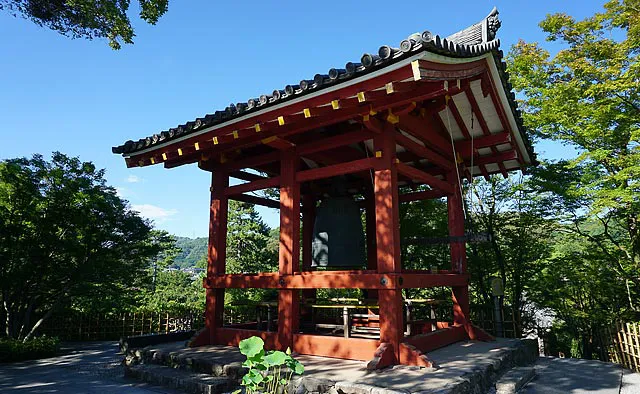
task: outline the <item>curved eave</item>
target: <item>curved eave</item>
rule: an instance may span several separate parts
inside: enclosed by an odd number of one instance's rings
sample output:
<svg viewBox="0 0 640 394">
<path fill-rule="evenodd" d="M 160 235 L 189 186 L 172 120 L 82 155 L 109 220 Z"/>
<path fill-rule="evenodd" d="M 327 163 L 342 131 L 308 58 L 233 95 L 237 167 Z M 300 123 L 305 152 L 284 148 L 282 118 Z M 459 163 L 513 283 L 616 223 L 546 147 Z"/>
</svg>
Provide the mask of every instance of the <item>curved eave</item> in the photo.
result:
<svg viewBox="0 0 640 394">
<path fill-rule="evenodd" d="M 332 79 L 317 73 L 313 80 L 305 80 L 309 84 L 306 89 L 301 88 L 303 80 L 299 85 L 287 85 L 284 90 L 276 90 L 270 95 L 263 95 L 256 99 L 251 99 L 247 102 L 228 106 L 225 110 L 206 115 L 172 129 L 135 141 L 128 141 L 121 145 L 112 148 L 112 152 L 118 154 L 131 154 L 165 146 L 171 141 L 180 139 L 186 136 L 193 136 L 211 130 L 216 126 L 231 124 L 238 119 L 243 119 L 248 116 L 257 115 L 268 109 L 277 109 L 288 103 L 292 103 L 338 88 L 344 87 L 373 76 L 393 70 L 416 59 L 431 55 L 440 55 L 452 59 L 462 59 L 470 61 L 484 54 L 496 51 L 499 47 L 499 39 L 475 45 L 462 45 L 434 35 L 429 41 L 416 43 L 412 46 L 410 51 L 404 52 L 398 50 L 388 59 L 377 58 L 370 67 L 357 66 L 354 72 L 349 74 L 344 70 L 330 69 L 338 72 L 337 78 Z"/>
</svg>

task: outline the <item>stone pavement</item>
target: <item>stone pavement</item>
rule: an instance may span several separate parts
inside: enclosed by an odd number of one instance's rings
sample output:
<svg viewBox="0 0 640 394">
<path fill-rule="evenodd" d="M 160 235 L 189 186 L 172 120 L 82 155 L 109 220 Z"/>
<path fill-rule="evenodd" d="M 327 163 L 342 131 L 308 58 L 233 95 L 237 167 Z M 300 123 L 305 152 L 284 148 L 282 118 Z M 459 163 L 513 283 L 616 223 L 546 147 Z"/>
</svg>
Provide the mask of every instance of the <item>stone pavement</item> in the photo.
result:
<svg viewBox="0 0 640 394">
<path fill-rule="evenodd" d="M 489 389 L 497 377 L 513 366 L 528 364 L 534 361 L 537 356 L 537 342 L 508 339 L 499 339 L 494 342 L 479 342 L 475 341 L 459 342 L 437 350 L 429 352 L 428 356 L 438 364 L 438 368 L 422 368 L 406 366 L 396 366 L 378 371 L 367 370 L 365 362 L 304 355 L 295 356 L 305 367 L 303 379 L 293 381 L 292 392 L 298 392 L 301 385 L 307 392 L 318 393 L 366 394 L 377 393 L 480 393 Z M 239 364 L 244 358 L 237 349 L 218 345 L 195 348 L 184 348 L 184 341 L 150 346 L 140 352 L 140 359 L 146 363 L 166 366 L 171 372 L 171 368 L 182 368 L 200 372 L 222 370 L 235 364 Z M 154 381 L 161 381 L 162 369 L 154 368 L 153 374 L 158 376 Z M 134 364 L 134 376 L 141 375 Z"/>
<path fill-rule="evenodd" d="M 174 394 L 178 392 L 146 384 L 136 383 L 123 378 L 122 356 L 116 342 L 91 342 L 75 344 L 62 349 L 63 355 L 46 359 L 6 364 L 0 364 L 0 393 L 98 393 L 102 394 L 121 393 L 144 394 L 159 393 Z"/>
<path fill-rule="evenodd" d="M 592 360 L 574 359 L 565 359 L 545 357 L 541 357 L 536 364 L 537 377 L 526 386 L 522 392 L 524 394 L 587 394 L 640 394 L 640 375 L 627 370 L 623 370 L 619 365 Z"/>
</svg>

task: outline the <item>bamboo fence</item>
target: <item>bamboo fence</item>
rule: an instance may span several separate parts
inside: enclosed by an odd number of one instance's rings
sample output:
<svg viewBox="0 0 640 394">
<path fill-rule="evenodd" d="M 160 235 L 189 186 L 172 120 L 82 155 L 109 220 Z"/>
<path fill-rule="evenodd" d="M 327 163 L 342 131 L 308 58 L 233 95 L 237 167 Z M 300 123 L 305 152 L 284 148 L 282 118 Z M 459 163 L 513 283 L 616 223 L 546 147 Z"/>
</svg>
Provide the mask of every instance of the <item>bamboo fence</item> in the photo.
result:
<svg viewBox="0 0 640 394">
<path fill-rule="evenodd" d="M 104 314 L 97 314 L 75 313 L 55 316 L 48 320 L 38 332 L 69 341 L 114 340 L 124 337 L 154 333 L 166 333 L 185 330 L 198 330 L 204 326 L 204 320 L 202 311 L 189 311 L 182 313 L 156 312 L 128 312 Z"/>
<path fill-rule="evenodd" d="M 621 365 L 626 368 L 640 373 L 640 322 L 628 323 L 618 323 L 605 331 L 609 340 L 608 349 L 608 353 L 610 361 Z"/>
<path fill-rule="evenodd" d="M 494 317 L 494 306 L 477 305 L 471 307 L 471 320 L 473 324 L 481 328 L 491 334 L 496 336 L 496 323 Z M 503 332 L 503 337 L 508 338 L 520 338 L 523 332 L 521 323 L 517 318 L 518 315 L 512 306 L 504 305 L 501 309 Z"/>
</svg>

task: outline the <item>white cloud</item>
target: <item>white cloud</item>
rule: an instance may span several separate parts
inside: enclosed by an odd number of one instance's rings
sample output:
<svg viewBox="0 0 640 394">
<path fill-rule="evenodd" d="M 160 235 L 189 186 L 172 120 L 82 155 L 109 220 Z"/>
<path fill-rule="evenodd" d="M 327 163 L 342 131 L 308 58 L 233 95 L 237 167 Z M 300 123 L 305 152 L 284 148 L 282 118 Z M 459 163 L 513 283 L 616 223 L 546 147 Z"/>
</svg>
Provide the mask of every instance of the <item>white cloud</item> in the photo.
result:
<svg viewBox="0 0 640 394">
<path fill-rule="evenodd" d="M 123 187 L 115 187 L 116 193 L 120 198 L 127 198 L 125 197 L 129 194 L 129 190 L 127 188 Z"/>
<path fill-rule="evenodd" d="M 155 221 L 159 223 L 163 222 L 169 219 L 173 216 L 179 212 L 174 209 L 166 209 L 150 204 L 138 204 L 136 205 L 132 205 L 132 209 L 140 213 L 140 215 L 147 218 Z"/>
<path fill-rule="evenodd" d="M 131 183 L 138 183 L 142 181 L 142 179 L 135 175 L 130 175 L 126 178 L 126 182 Z"/>
</svg>

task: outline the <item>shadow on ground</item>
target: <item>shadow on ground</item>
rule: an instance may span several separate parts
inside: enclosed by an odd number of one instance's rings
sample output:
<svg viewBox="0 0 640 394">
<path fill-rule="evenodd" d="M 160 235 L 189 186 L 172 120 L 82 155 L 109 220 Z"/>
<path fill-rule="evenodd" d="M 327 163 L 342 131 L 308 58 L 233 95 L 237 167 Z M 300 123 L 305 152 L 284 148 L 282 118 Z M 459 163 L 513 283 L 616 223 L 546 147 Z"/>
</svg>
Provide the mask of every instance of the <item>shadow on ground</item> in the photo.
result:
<svg viewBox="0 0 640 394">
<path fill-rule="evenodd" d="M 98 393 L 105 394 L 126 392 L 135 394 L 156 393 L 176 393 L 175 391 L 167 390 L 143 384 L 135 384 L 123 378 L 122 355 L 119 354 L 118 344 L 114 342 L 93 342 L 89 343 L 67 344 L 61 348 L 61 355 L 45 359 L 15 363 L 0 364 L 0 393 Z"/>
</svg>

